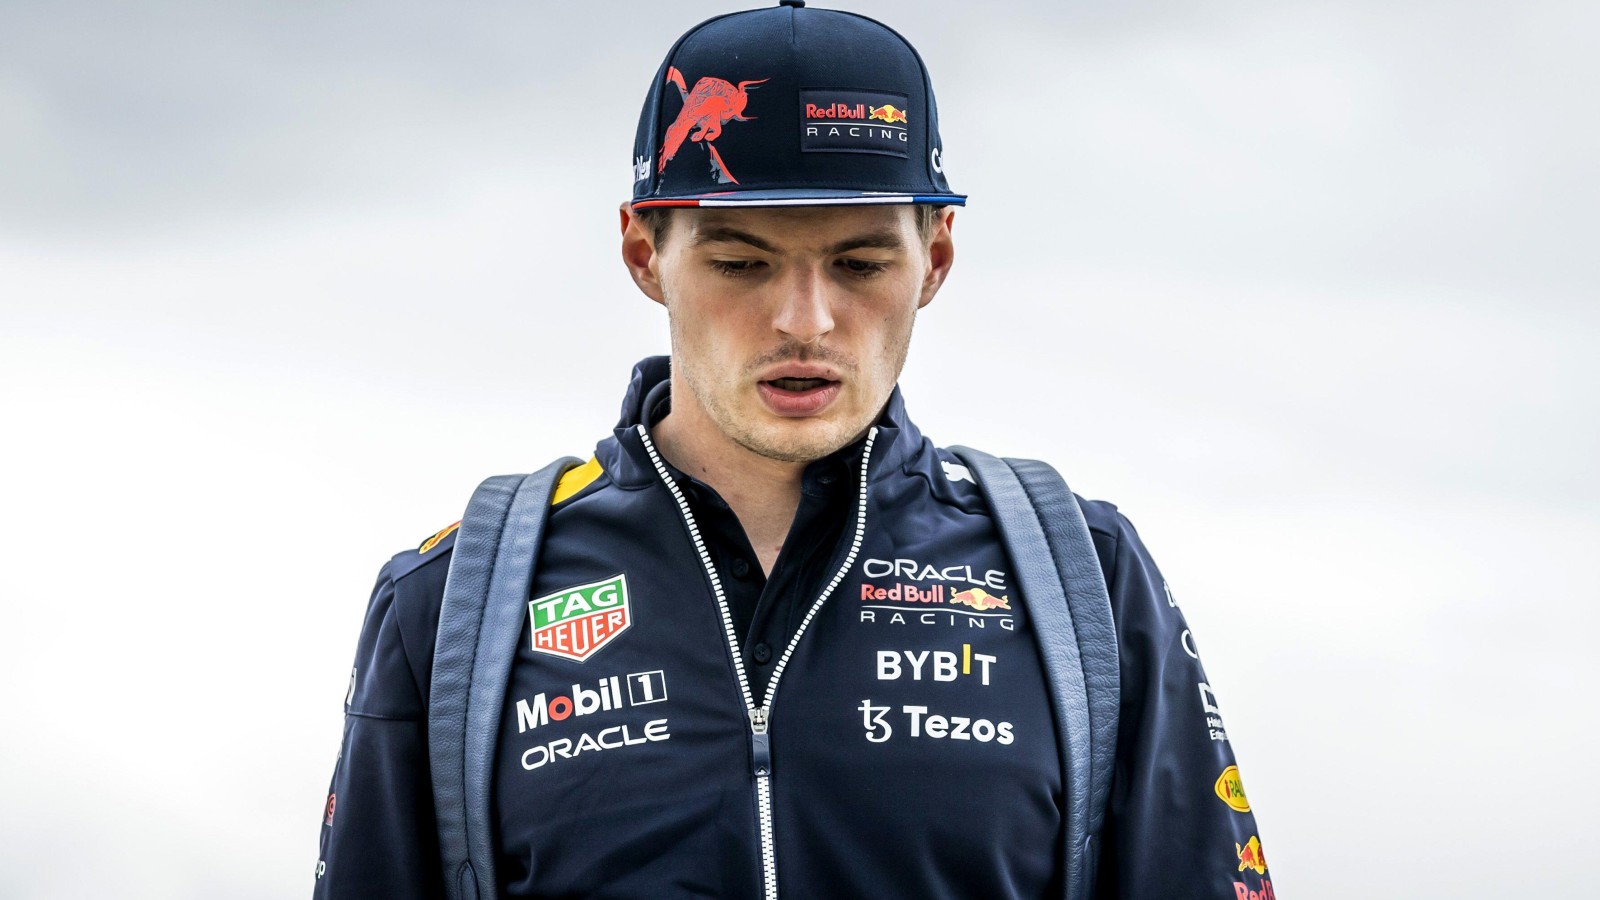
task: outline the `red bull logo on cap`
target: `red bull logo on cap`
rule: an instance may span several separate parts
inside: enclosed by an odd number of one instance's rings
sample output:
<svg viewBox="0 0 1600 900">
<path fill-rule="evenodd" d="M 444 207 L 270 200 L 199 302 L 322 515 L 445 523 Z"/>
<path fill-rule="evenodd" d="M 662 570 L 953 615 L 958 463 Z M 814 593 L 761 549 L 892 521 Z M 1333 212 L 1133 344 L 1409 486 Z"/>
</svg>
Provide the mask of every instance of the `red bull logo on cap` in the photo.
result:
<svg viewBox="0 0 1600 900">
<path fill-rule="evenodd" d="M 668 67 L 667 80 L 676 86 L 684 104 L 677 117 L 667 129 L 659 155 L 658 173 L 663 171 L 670 160 L 674 158 L 685 142 L 702 144 L 708 152 L 712 174 L 716 182 L 738 184 L 713 142 L 721 135 L 725 124 L 730 121 L 751 121 L 755 118 L 743 115 L 749 99 L 748 90 L 769 79 L 743 80 L 736 85 L 726 80 L 709 76 L 700 78 L 690 91 L 681 72 L 675 67 Z"/>
<path fill-rule="evenodd" d="M 800 93 L 801 145 L 802 152 L 855 152 L 908 158 L 914 132 L 909 126 L 908 99 L 906 95 L 891 92 L 838 89 L 802 89 Z"/>
<path fill-rule="evenodd" d="M 881 120 L 889 123 L 902 122 L 907 122 L 907 114 L 905 110 L 898 109 L 892 105 L 886 104 L 876 108 L 868 110 L 870 119 Z"/>
</svg>

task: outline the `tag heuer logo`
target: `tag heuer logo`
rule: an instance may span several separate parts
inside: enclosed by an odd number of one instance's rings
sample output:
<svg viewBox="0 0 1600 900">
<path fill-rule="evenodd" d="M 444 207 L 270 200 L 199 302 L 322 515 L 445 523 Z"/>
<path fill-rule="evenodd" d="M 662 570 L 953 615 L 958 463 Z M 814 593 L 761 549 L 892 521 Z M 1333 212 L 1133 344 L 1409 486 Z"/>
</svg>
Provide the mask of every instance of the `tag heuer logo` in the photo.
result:
<svg viewBox="0 0 1600 900">
<path fill-rule="evenodd" d="M 564 589 L 548 596 L 530 601 L 531 647 L 533 651 L 582 662 L 604 647 L 632 624 L 625 575 L 619 574 L 607 580 Z"/>
</svg>

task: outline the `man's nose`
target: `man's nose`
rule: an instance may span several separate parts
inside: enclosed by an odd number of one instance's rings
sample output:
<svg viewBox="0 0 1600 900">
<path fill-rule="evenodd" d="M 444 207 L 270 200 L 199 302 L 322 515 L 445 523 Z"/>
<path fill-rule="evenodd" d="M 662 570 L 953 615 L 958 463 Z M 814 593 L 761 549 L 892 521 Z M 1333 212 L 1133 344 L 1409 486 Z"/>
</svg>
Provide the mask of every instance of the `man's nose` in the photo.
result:
<svg viewBox="0 0 1600 900">
<path fill-rule="evenodd" d="M 784 278 L 779 288 L 782 294 L 774 323 L 775 329 L 803 344 L 808 344 L 831 332 L 834 326 L 831 314 L 831 287 L 825 273 L 813 265 L 791 266 L 788 278 Z"/>
</svg>

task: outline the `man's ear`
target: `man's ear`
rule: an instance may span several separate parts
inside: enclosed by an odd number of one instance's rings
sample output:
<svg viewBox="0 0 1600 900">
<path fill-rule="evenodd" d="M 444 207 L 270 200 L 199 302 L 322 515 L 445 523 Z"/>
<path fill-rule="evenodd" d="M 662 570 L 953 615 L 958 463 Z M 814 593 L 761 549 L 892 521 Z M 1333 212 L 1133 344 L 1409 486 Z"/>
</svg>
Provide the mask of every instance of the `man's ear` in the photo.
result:
<svg viewBox="0 0 1600 900">
<path fill-rule="evenodd" d="M 954 261 L 953 228 L 954 207 L 944 207 L 939 213 L 938 222 L 930 238 L 927 250 L 928 266 L 922 285 L 921 295 L 918 305 L 919 309 L 930 303 L 947 276 Z"/>
<path fill-rule="evenodd" d="M 631 277 L 642 292 L 656 302 L 665 305 L 660 275 L 660 258 L 656 251 L 654 236 L 650 228 L 631 209 L 628 202 L 624 201 L 619 207 L 619 218 L 622 238 L 621 255 Z"/>
</svg>

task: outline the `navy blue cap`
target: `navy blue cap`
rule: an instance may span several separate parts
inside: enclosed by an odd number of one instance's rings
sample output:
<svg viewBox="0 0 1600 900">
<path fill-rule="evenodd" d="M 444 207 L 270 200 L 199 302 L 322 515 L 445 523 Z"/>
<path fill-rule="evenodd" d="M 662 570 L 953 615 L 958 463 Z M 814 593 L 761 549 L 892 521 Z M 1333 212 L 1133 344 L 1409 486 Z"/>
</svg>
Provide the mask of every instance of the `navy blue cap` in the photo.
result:
<svg viewBox="0 0 1600 900">
<path fill-rule="evenodd" d="M 646 97 L 635 140 L 632 209 L 677 206 L 765 206 L 900 203 L 963 205 L 967 197 L 952 192 L 945 178 L 934 96 L 925 66 L 910 42 L 882 23 L 853 13 L 804 7 L 803 0 L 785 0 L 780 6 L 732 13 L 707 20 L 680 37 L 668 53 Z"/>
</svg>

